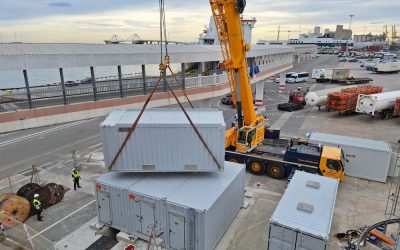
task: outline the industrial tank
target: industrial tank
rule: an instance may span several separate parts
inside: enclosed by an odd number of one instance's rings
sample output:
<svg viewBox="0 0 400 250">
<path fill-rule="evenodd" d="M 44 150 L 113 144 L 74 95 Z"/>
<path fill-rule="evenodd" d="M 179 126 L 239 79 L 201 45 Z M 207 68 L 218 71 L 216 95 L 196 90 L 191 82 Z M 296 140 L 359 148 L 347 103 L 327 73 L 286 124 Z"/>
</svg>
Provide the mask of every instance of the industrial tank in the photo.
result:
<svg viewBox="0 0 400 250">
<path fill-rule="evenodd" d="M 357 103 L 356 111 L 360 113 L 364 113 L 374 115 L 376 111 L 377 112 L 381 112 L 382 110 L 391 109 L 393 108 L 397 97 L 400 97 L 400 91 L 389 91 L 391 92 L 386 92 L 377 94 L 365 95 L 359 95 Z"/>
<path fill-rule="evenodd" d="M 311 106 L 316 106 L 320 107 L 325 105 L 327 100 L 327 95 L 330 93 L 341 91 L 343 89 L 354 87 L 355 85 L 351 85 L 353 86 L 346 86 L 334 88 L 325 89 L 311 92 L 307 93 L 307 94 L 305 97 L 306 105 Z M 360 86 L 361 85 L 356 85 L 358 86 Z"/>
</svg>

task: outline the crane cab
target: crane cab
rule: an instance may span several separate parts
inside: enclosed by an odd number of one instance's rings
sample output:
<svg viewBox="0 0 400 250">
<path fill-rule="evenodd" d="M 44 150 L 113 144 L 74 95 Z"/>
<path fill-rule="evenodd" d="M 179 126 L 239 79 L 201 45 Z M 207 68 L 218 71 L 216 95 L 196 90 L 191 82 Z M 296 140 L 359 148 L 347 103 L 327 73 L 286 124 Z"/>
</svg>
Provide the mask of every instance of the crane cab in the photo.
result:
<svg viewBox="0 0 400 250">
<path fill-rule="evenodd" d="M 237 133 L 236 150 L 240 152 L 249 152 L 259 145 L 263 143 L 264 139 L 265 127 L 267 120 L 262 116 L 257 116 L 257 121 L 256 125 L 252 126 L 244 126 L 238 129 L 237 128 Z"/>
</svg>

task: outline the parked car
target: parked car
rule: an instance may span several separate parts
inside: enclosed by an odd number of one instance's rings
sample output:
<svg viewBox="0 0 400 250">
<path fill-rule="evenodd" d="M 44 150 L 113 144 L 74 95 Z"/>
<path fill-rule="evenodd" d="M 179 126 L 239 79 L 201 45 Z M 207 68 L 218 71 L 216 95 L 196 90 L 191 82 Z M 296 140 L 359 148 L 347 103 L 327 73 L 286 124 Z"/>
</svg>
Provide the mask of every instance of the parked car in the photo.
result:
<svg viewBox="0 0 400 250">
<path fill-rule="evenodd" d="M 350 58 L 349 57 L 348 62 L 356 62 L 359 60 L 356 58 Z"/>
<path fill-rule="evenodd" d="M 92 83 L 92 78 L 90 77 L 88 77 L 80 81 L 82 84 L 87 84 Z"/>
<path fill-rule="evenodd" d="M 76 86 L 78 86 L 78 83 L 74 81 L 66 81 L 65 84 L 67 87 Z"/>
<path fill-rule="evenodd" d="M 227 105 L 232 105 L 233 103 L 232 94 L 227 94 L 225 97 L 221 98 L 221 103 Z"/>
<path fill-rule="evenodd" d="M 276 77 L 274 81 L 274 82 L 279 84 L 281 79 L 279 78 L 281 77 Z"/>
<path fill-rule="evenodd" d="M 348 61 L 347 58 L 344 57 L 340 59 L 339 62 L 347 62 Z"/>
</svg>

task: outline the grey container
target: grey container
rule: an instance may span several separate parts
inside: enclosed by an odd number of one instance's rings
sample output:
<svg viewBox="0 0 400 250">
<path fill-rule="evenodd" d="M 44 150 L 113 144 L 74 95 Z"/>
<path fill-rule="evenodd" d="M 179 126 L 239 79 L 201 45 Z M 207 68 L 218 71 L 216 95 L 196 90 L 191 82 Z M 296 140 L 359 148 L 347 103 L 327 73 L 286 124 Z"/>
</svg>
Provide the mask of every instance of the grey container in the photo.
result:
<svg viewBox="0 0 400 250">
<path fill-rule="evenodd" d="M 187 172 L 218 171 L 218 166 L 203 144 L 185 116 L 181 109 L 148 109 L 143 113 L 138 125 L 112 169 L 123 172 Z M 222 111 L 211 109 L 188 109 L 187 111 L 190 117 L 216 158 L 221 167 L 223 167 L 225 148 L 225 124 Z M 110 113 L 108 117 L 101 123 L 100 128 L 103 145 L 104 157 L 106 166 L 110 166 L 112 161 L 127 135 L 129 129 L 139 114 L 139 110 L 117 110 Z"/>
<path fill-rule="evenodd" d="M 338 186 L 338 180 L 300 171 L 296 171 L 270 220 L 269 229 L 268 250 L 280 250 L 284 249 L 297 250 L 323 250 L 328 248 L 327 243 L 329 239 Z"/>
<path fill-rule="evenodd" d="M 359 138 L 322 133 L 312 132 L 309 137 L 309 142 L 314 143 L 320 143 L 329 146 L 337 146 L 341 147 L 347 161 L 345 162 L 345 175 L 381 182 L 386 182 L 391 162 L 392 154 L 392 150 L 390 144 L 385 142 L 374 140 Z"/>
<path fill-rule="evenodd" d="M 203 250 L 214 249 L 243 204 L 244 194 L 244 181 L 245 167 L 241 164 L 225 162 L 225 171 L 221 173 L 210 172 L 190 173 L 130 173 L 110 172 L 99 177 L 96 182 L 96 194 L 98 206 L 98 220 L 102 223 L 131 235 L 147 240 L 154 228 L 154 235 L 161 241 L 163 246 L 168 249 L 194 249 Z"/>
</svg>

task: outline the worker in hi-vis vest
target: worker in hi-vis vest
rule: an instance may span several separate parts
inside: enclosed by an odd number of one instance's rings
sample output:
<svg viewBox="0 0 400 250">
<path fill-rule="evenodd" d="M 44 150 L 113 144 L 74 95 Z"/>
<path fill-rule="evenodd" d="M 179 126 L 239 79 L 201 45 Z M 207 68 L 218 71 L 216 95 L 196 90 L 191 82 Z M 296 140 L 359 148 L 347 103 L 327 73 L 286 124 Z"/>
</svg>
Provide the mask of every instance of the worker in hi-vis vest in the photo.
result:
<svg viewBox="0 0 400 250">
<path fill-rule="evenodd" d="M 77 186 L 78 188 L 82 188 L 81 187 L 79 183 L 79 181 L 80 177 L 81 179 L 79 171 L 74 168 L 72 172 L 72 176 L 74 184 L 74 190 L 76 191 Z"/>
<path fill-rule="evenodd" d="M 41 214 L 43 210 L 43 207 L 42 209 L 41 203 L 39 199 L 39 194 L 34 194 L 33 205 L 37 211 L 37 217 L 38 221 L 42 221 L 42 218 Z"/>
</svg>

